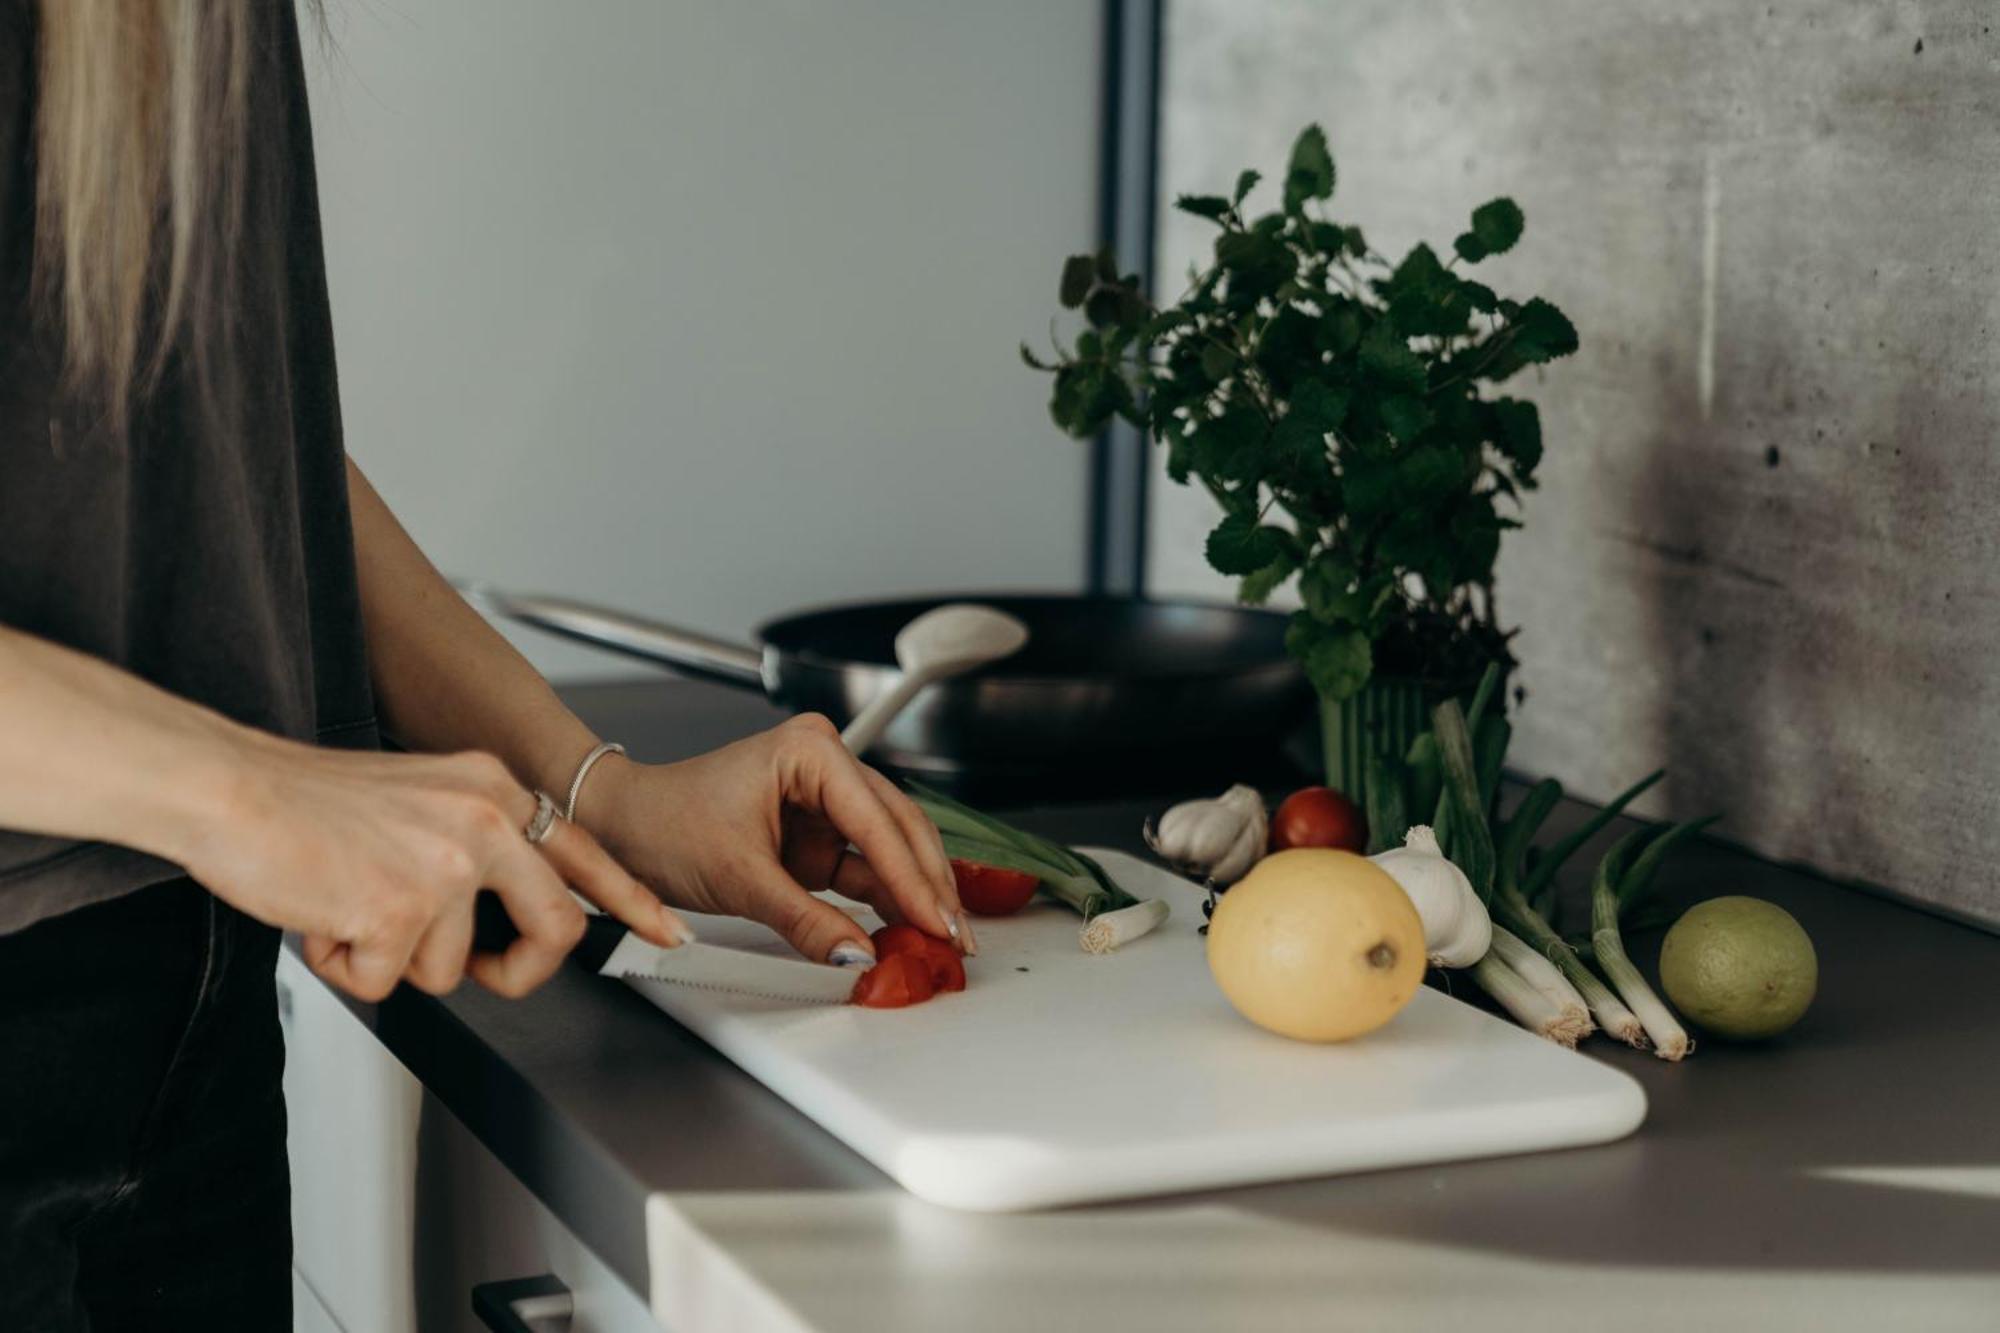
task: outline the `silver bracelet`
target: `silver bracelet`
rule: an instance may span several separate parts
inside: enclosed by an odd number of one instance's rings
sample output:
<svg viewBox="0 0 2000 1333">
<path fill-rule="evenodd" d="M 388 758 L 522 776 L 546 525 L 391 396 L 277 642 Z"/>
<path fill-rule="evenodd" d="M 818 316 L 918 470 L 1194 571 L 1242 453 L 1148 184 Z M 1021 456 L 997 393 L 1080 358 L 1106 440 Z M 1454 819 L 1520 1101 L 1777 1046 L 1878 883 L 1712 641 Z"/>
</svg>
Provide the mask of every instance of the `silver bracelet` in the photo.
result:
<svg viewBox="0 0 2000 1333">
<path fill-rule="evenodd" d="M 621 743 L 604 742 L 598 744 L 582 759 L 568 788 L 564 816 L 567 821 L 574 822 L 577 803 L 582 786 L 587 776 L 596 763 L 608 754 L 626 755 L 626 749 Z"/>
</svg>

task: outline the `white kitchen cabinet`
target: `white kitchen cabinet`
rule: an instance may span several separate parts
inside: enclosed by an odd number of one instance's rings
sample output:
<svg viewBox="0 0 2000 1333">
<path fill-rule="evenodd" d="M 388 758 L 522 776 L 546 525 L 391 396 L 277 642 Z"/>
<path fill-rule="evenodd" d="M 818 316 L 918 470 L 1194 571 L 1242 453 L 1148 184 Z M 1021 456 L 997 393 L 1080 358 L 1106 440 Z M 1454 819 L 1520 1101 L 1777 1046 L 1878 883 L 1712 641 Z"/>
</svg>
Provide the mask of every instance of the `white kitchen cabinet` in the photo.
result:
<svg viewBox="0 0 2000 1333">
<path fill-rule="evenodd" d="M 539 1324 L 573 1333 L 660 1333 L 642 1300 L 537 1200 L 379 1044 L 372 1032 L 287 950 L 280 955 L 279 996 L 287 1043 L 286 1087 L 293 1191 L 296 1333 L 486 1333 L 471 1307 L 471 1289 L 478 1284 L 543 1274 L 554 1274 L 573 1294 L 574 1313 L 567 1324 Z"/>
</svg>

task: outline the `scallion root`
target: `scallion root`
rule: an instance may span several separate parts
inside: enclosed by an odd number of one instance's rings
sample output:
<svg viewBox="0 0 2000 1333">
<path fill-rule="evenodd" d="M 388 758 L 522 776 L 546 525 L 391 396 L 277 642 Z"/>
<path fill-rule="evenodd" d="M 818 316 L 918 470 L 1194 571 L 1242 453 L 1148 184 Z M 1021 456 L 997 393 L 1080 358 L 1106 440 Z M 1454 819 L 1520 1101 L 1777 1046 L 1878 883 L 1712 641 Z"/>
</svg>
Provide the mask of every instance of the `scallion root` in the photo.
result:
<svg viewBox="0 0 2000 1333">
<path fill-rule="evenodd" d="M 1169 917 L 1169 908 L 1165 900 L 1142 900 L 1130 906 L 1098 913 L 1083 926 L 1079 937 L 1081 946 L 1086 952 L 1102 955 L 1152 932 Z"/>
<path fill-rule="evenodd" d="M 1492 950 L 1527 983 L 1548 997 L 1576 1030 L 1579 1039 L 1596 1031 L 1589 1008 L 1581 994 L 1552 962 L 1505 928 L 1495 925 L 1493 929 Z"/>
<path fill-rule="evenodd" d="M 1473 979 L 1526 1029 L 1572 1050 L 1582 1035 L 1575 1014 L 1566 1011 L 1547 994 L 1528 982 L 1503 959 L 1495 948 L 1486 954 L 1470 969 Z"/>
</svg>

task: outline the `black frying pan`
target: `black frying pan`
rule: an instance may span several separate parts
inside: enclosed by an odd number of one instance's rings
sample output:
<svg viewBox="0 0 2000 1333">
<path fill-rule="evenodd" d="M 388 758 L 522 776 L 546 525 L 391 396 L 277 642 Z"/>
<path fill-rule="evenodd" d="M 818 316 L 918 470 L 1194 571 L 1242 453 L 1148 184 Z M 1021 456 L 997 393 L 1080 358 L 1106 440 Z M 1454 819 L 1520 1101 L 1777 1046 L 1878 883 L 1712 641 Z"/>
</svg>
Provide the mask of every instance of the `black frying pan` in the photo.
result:
<svg viewBox="0 0 2000 1333">
<path fill-rule="evenodd" d="M 954 779 L 1029 778 L 1081 770 L 1106 773 L 1153 765 L 1227 772 L 1218 762 L 1239 755 L 1269 754 L 1310 711 L 1312 690 L 1284 648 L 1284 615 L 1218 604 L 1066 595 L 952 595 L 846 605 L 794 614 L 762 626 L 758 650 L 559 597 L 515 595 L 479 587 L 474 598 L 498 614 L 559 635 L 673 667 L 683 673 L 762 691 L 783 707 L 824 713 L 840 726 L 897 679 L 893 637 L 911 618 L 946 602 L 978 602 L 1011 613 L 1029 626 L 1030 642 L 1015 656 L 923 690 L 885 732 L 870 758 L 910 772 Z"/>
</svg>

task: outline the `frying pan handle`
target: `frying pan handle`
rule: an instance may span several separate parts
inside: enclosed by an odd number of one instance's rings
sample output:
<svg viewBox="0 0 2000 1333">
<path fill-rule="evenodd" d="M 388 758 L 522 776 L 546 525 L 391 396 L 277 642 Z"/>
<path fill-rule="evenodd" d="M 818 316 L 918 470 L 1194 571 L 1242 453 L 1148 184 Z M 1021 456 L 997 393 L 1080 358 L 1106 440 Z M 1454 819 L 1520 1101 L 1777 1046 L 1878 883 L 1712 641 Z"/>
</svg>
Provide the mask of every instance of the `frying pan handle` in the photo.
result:
<svg viewBox="0 0 2000 1333">
<path fill-rule="evenodd" d="M 764 691 L 762 654 L 748 647 L 564 597 L 508 593 L 484 584 L 459 585 L 471 601 L 491 612 L 557 635 L 672 667 L 683 673 L 729 685 Z"/>
</svg>

